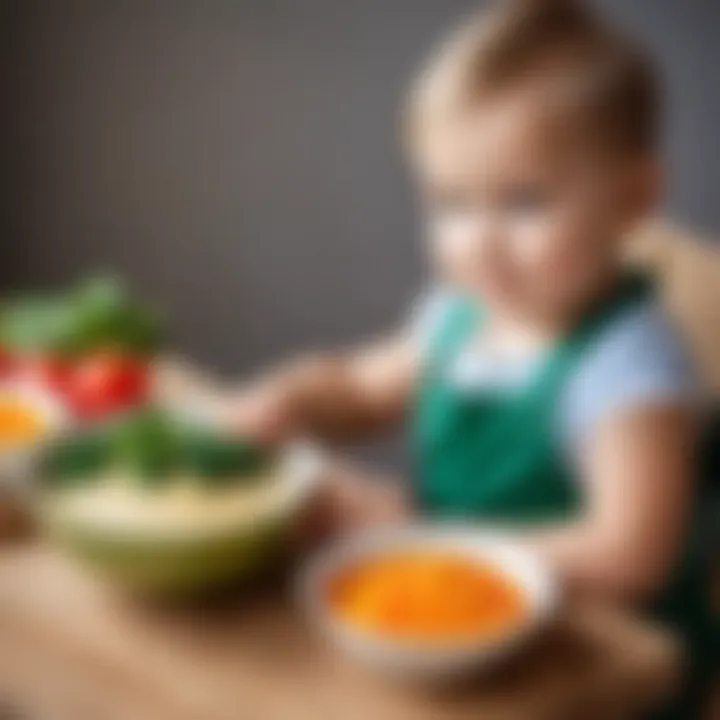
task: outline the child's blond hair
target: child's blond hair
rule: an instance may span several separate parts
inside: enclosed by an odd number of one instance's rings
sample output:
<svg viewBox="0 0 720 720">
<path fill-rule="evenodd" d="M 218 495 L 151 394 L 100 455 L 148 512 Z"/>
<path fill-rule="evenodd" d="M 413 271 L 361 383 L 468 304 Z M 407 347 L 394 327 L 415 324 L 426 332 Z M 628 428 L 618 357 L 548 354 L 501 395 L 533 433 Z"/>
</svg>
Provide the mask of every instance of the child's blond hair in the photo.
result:
<svg viewBox="0 0 720 720">
<path fill-rule="evenodd" d="M 640 47 L 604 22 L 586 5 L 578 0 L 501 0 L 484 9 L 450 36 L 431 59 L 412 89 L 408 110 L 411 138 L 416 138 L 429 116 L 439 117 L 471 107 L 487 96 L 524 83 L 550 80 L 555 88 L 566 88 L 573 109 L 583 111 L 587 125 L 593 128 L 607 148 L 630 154 L 647 154 L 655 151 L 659 142 L 660 94 L 655 69 Z"/>
</svg>

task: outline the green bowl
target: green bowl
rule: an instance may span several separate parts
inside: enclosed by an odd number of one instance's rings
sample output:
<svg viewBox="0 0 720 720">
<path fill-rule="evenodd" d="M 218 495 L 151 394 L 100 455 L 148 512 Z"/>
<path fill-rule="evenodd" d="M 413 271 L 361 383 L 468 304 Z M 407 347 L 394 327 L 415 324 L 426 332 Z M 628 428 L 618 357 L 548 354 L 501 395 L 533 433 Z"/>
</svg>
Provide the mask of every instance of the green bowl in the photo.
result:
<svg viewBox="0 0 720 720">
<path fill-rule="evenodd" d="M 307 456 L 294 458 L 284 466 L 282 482 L 288 482 L 288 491 L 282 493 L 282 498 L 262 514 L 214 528 L 205 526 L 201 531 L 171 532 L 123 531 L 94 522 L 84 522 L 58 510 L 58 505 L 48 497 L 41 504 L 40 516 L 49 536 L 56 545 L 99 577 L 132 594 L 170 599 L 203 595 L 228 585 L 246 581 L 271 568 L 290 548 L 289 536 L 295 520 L 307 502 L 319 478 L 319 462 Z"/>
</svg>

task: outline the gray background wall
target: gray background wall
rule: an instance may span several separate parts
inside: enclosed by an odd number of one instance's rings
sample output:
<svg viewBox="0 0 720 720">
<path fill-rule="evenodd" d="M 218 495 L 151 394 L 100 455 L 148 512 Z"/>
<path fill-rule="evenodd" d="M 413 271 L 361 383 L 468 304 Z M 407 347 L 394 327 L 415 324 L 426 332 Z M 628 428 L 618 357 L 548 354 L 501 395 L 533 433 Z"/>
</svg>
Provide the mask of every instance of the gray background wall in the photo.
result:
<svg viewBox="0 0 720 720">
<path fill-rule="evenodd" d="M 96 267 L 117 269 L 170 312 L 174 339 L 181 349 L 227 372 L 241 373 L 295 348 L 345 342 L 375 331 L 401 316 L 422 277 L 410 192 L 395 144 L 398 95 L 438 31 L 475 4 L 462 0 L 211 0 L 160 2 L 151 0 L 2 0 L 0 7 L 0 283 L 4 288 L 67 280 Z M 668 154 L 673 172 L 668 211 L 676 217 L 709 231 L 720 229 L 720 104 L 716 80 L 720 59 L 720 4 L 713 0 L 606 0 L 598 4 L 647 40 L 668 72 L 671 90 Z"/>
</svg>

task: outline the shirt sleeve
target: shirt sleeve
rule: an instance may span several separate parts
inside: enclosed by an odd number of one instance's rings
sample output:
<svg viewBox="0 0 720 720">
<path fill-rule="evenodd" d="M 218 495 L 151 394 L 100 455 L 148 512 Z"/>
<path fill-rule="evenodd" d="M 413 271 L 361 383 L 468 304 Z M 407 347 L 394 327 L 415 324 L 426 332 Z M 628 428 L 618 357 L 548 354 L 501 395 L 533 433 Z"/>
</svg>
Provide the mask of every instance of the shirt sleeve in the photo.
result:
<svg viewBox="0 0 720 720">
<path fill-rule="evenodd" d="M 582 360 L 560 399 L 560 430 L 563 443 L 572 457 L 577 459 L 591 434 L 603 420 L 617 412 L 658 403 L 670 403 L 684 405 L 691 409 L 699 409 L 702 393 L 696 374 L 679 338 L 660 308 L 654 302 L 635 309 L 617 320 L 601 334 Z"/>
</svg>

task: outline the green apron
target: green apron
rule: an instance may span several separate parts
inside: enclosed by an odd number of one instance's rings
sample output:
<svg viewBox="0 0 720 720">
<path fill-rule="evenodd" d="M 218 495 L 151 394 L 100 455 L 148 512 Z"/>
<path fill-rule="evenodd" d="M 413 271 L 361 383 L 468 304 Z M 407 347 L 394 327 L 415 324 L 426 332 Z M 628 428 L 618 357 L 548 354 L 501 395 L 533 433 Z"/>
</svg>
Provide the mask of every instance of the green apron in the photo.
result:
<svg viewBox="0 0 720 720">
<path fill-rule="evenodd" d="M 636 276 L 624 279 L 610 299 L 599 306 L 553 349 L 529 382 L 520 389 L 457 390 L 448 379 L 448 366 L 462 346 L 483 323 L 482 311 L 473 303 L 459 301 L 451 308 L 435 337 L 417 399 L 414 434 L 417 475 L 416 491 L 419 508 L 432 518 L 470 518 L 495 522 L 549 523 L 576 516 L 582 511 L 583 495 L 556 437 L 558 400 L 580 357 L 605 325 L 634 304 L 648 298 L 649 284 Z M 693 679 L 704 677 L 713 643 L 709 633 L 709 605 L 705 591 L 704 565 L 693 545 L 673 584 L 652 609 L 684 634 L 691 649 Z M 693 718 L 687 696 L 682 705 L 662 717 Z"/>
</svg>

